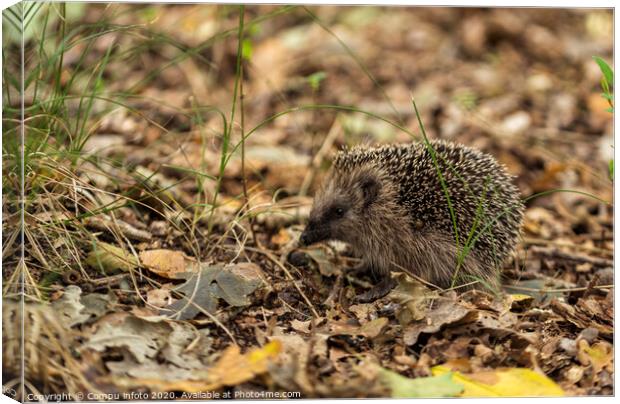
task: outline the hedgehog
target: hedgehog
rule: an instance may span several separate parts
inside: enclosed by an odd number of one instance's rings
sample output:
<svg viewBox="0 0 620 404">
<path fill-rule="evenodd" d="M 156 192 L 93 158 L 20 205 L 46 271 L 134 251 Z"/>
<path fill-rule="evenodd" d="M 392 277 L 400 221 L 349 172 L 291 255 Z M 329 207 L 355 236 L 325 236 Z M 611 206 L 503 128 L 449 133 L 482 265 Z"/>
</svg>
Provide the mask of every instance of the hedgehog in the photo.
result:
<svg viewBox="0 0 620 404">
<path fill-rule="evenodd" d="M 397 284 L 390 274 L 395 271 L 406 272 L 442 289 L 459 286 L 466 289 L 487 287 L 496 290 L 499 284 L 502 263 L 514 250 L 520 230 L 523 214 L 523 205 L 513 177 L 493 157 L 478 150 L 456 143 L 434 140 L 427 143 L 421 142 L 374 147 L 360 146 L 341 151 L 335 157 L 331 171 L 315 196 L 307 224 L 300 237 L 300 245 L 305 246 L 322 241 L 339 240 L 350 245 L 355 255 L 361 258 L 361 263 L 352 269 L 357 273 L 371 272 L 377 284 L 356 298 L 360 302 L 369 302 L 385 296 Z"/>
</svg>

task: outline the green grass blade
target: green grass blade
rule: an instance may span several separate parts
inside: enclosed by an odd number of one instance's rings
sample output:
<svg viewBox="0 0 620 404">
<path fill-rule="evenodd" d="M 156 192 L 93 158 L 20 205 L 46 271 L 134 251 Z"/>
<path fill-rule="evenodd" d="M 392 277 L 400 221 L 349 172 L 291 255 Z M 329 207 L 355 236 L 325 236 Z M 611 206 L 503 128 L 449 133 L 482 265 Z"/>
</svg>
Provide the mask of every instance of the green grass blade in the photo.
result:
<svg viewBox="0 0 620 404">
<path fill-rule="evenodd" d="M 613 71 L 610 66 L 609 66 L 605 60 L 598 56 L 593 56 L 593 58 L 598 65 L 605 79 L 610 86 L 613 86 L 614 80 L 614 75 Z"/>
</svg>

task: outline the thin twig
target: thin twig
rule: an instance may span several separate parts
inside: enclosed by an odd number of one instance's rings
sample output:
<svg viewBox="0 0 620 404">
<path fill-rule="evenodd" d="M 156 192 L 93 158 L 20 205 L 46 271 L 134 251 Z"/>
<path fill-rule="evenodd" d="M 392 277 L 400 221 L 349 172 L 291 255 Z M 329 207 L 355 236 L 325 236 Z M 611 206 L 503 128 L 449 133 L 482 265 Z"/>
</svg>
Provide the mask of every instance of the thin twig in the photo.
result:
<svg viewBox="0 0 620 404">
<path fill-rule="evenodd" d="M 428 281 L 427 281 L 412 273 L 407 269 L 403 267 L 397 263 L 392 261 L 391 263 L 404 272 L 418 281 L 426 285 L 441 291 L 444 291 L 444 289 Z M 452 289 L 448 289 L 446 290 L 450 290 Z"/>
<path fill-rule="evenodd" d="M 613 267 L 613 261 L 608 259 L 594 257 L 573 253 L 566 252 L 551 248 L 533 246 L 530 250 L 534 256 L 546 256 L 552 258 L 562 259 L 582 263 L 588 263 L 600 267 Z"/>
<path fill-rule="evenodd" d="M 442 289 L 443 292 L 451 291 L 454 290 L 467 287 L 481 282 L 477 280 L 465 284 L 459 285 L 446 289 Z"/>
</svg>

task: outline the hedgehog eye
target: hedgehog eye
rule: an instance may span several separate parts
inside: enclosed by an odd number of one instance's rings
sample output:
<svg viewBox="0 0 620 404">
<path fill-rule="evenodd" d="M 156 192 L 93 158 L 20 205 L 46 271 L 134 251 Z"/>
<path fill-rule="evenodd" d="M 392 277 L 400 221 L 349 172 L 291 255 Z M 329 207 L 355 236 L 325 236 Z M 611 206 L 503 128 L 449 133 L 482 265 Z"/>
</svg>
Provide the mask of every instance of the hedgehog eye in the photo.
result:
<svg viewBox="0 0 620 404">
<path fill-rule="evenodd" d="M 341 207 L 336 207 L 334 211 L 336 216 L 339 217 L 343 217 L 345 212 L 345 210 Z"/>
</svg>

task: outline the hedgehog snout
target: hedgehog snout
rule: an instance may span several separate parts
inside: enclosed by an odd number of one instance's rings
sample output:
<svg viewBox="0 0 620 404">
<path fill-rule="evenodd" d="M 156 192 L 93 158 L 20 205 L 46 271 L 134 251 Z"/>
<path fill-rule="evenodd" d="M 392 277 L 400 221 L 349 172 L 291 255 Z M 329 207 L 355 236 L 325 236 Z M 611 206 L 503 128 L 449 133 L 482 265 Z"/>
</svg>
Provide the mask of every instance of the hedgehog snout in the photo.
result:
<svg viewBox="0 0 620 404">
<path fill-rule="evenodd" d="M 330 235 L 329 227 L 324 225 L 318 225 L 310 221 L 300 236 L 299 242 L 301 246 L 307 246 L 315 243 L 321 241 L 328 239 Z"/>
<path fill-rule="evenodd" d="M 299 241 L 300 246 L 308 246 L 310 243 L 310 238 L 308 232 L 304 231 L 301 235 Z"/>
</svg>

